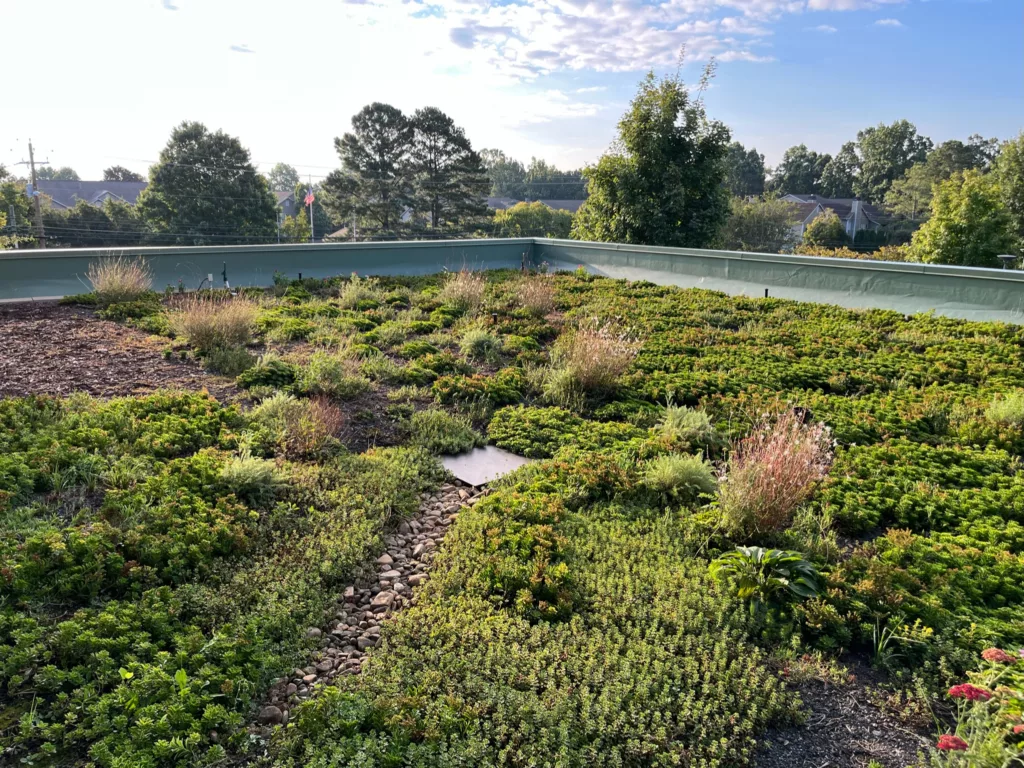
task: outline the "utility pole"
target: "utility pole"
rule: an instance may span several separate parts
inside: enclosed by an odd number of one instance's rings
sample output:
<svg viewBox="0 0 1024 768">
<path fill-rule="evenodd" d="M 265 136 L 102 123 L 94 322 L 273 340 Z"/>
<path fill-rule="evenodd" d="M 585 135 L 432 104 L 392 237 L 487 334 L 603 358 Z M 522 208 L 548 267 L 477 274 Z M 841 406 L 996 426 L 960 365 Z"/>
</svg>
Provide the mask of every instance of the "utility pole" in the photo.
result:
<svg viewBox="0 0 1024 768">
<path fill-rule="evenodd" d="M 34 199 L 35 215 L 38 234 L 39 249 L 46 249 L 46 244 L 45 235 L 42 217 L 40 198 L 37 184 L 36 163 L 35 165 L 33 145 L 30 138 L 28 143 L 29 153 L 29 161 L 22 161 L 16 165 L 29 165 L 31 175 L 32 195 Z M 48 165 L 49 161 L 41 161 L 39 165 Z"/>
</svg>

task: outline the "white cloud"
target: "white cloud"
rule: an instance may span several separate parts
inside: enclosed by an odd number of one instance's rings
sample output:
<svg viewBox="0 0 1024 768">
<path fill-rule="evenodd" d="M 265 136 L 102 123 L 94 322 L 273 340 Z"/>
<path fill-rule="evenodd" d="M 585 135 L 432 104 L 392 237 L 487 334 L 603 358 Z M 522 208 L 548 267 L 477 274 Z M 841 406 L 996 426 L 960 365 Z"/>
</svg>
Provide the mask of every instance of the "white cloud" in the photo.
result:
<svg viewBox="0 0 1024 768">
<path fill-rule="evenodd" d="M 902 27 L 903 25 L 899 20 L 891 18 L 885 18 L 874 21 L 875 26 L 898 27 Z"/>
<path fill-rule="evenodd" d="M 607 90 L 607 86 L 593 86 L 589 87 L 584 87 L 576 89 L 575 92 L 579 94 L 586 93 L 592 93 L 601 92 Z"/>
<path fill-rule="evenodd" d="M 827 34 L 832 34 L 837 32 L 839 30 L 835 27 L 830 25 L 823 24 L 812 28 L 814 32 L 815 31 Z"/>
<path fill-rule="evenodd" d="M 230 50 L 237 53 L 246 53 L 244 54 L 254 53 L 254 51 L 244 44 L 240 45 L 233 45 L 229 46 Z"/>
<path fill-rule="evenodd" d="M 900 4 L 907 0 L 808 0 L 807 6 L 809 10 L 822 11 L 851 11 L 871 9 L 875 9 L 883 5 Z"/>
</svg>

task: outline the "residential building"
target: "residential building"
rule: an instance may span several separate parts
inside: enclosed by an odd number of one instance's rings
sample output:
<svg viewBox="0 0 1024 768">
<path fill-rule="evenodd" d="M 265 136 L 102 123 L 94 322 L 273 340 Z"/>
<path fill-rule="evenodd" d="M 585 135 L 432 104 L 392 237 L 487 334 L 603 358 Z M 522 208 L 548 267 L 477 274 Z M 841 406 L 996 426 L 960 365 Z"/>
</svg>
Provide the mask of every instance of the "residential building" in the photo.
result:
<svg viewBox="0 0 1024 768">
<path fill-rule="evenodd" d="M 39 180 L 37 186 L 39 191 L 50 198 L 54 207 L 60 209 L 71 209 L 81 200 L 93 206 L 102 206 L 107 199 L 124 202 L 134 205 L 142 191 L 148 186 L 147 182 L 105 181 L 73 181 Z"/>
<path fill-rule="evenodd" d="M 802 237 L 807 225 L 827 209 L 833 210 L 843 223 L 847 234 L 851 239 L 856 242 L 856 233 L 865 230 L 878 230 L 887 218 L 879 208 L 856 199 L 846 198 L 827 198 L 812 194 L 808 195 L 788 194 L 780 199 L 797 205 L 799 212 L 799 222 L 792 227 L 797 236 Z"/>
</svg>

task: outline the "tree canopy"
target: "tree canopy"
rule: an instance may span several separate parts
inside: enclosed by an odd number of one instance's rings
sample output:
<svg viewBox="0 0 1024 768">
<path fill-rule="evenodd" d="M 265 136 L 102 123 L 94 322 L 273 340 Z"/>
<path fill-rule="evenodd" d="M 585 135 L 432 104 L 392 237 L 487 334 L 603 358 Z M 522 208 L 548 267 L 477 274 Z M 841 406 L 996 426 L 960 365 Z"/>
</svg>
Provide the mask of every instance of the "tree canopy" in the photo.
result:
<svg viewBox="0 0 1024 768">
<path fill-rule="evenodd" d="M 276 163 L 267 175 L 268 184 L 271 190 L 275 192 L 289 192 L 295 189 L 296 185 L 301 181 L 298 172 L 293 166 L 283 163 Z"/>
<path fill-rule="evenodd" d="M 837 248 L 842 246 L 849 242 L 849 238 L 847 234 L 843 223 L 834 210 L 828 208 L 813 219 L 806 227 L 803 234 L 804 244 Z"/>
<path fill-rule="evenodd" d="M 484 198 L 492 185 L 480 157 L 474 150 L 463 129 L 457 126 L 450 117 L 437 108 L 427 107 L 416 111 L 412 119 L 413 136 L 409 159 L 411 168 L 413 190 L 411 204 L 414 214 L 425 218 L 427 224 L 432 230 L 457 228 L 485 215 L 487 210 Z"/>
<path fill-rule="evenodd" d="M 256 172 L 248 152 L 237 139 L 221 131 L 212 132 L 199 122 L 184 122 L 174 129 L 166 147 L 161 151 L 158 163 L 150 169 L 150 184 L 139 198 L 138 207 L 157 241 L 190 245 L 271 242 L 277 238 L 277 206 L 264 178 Z"/>
<path fill-rule="evenodd" d="M 998 182 L 1009 219 L 1009 224 L 1016 241 L 1015 246 L 1018 252 L 1024 250 L 1024 130 L 1017 137 L 1004 143 L 994 164 L 994 175 Z"/>
<path fill-rule="evenodd" d="M 983 174 L 976 170 L 967 170 L 937 184 L 934 189 L 929 220 L 914 233 L 911 246 L 916 256 L 926 263 L 987 267 L 999 267 L 996 255 L 1013 250 L 1018 243 L 1013 231 L 1011 214 L 1004 201 L 1000 186 L 994 174 Z"/>
<path fill-rule="evenodd" d="M 750 201 L 737 197 L 731 199 L 730 212 L 721 236 L 721 247 L 730 250 L 775 253 L 781 252 L 796 241 L 797 237 L 793 229 L 798 220 L 797 207 L 793 204 L 770 196 L 766 199 Z"/>
<path fill-rule="evenodd" d="M 641 83 L 630 107 L 618 124 L 618 139 L 612 151 L 584 170 L 589 195 L 574 217 L 572 234 L 576 239 L 658 245 L 704 247 L 715 241 L 728 214 L 728 194 L 725 188 L 724 160 L 730 136 L 727 128 L 720 122 L 708 119 L 701 97 L 693 98 L 678 75 L 658 79 L 651 71 Z M 707 69 L 703 85 L 711 75 Z"/>
<path fill-rule="evenodd" d="M 854 189 L 856 195 L 871 203 L 881 203 L 894 181 L 904 175 L 915 163 L 924 162 L 932 146 L 931 140 L 918 134 L 915 126 L 904 118 L 889 125 L 882 124 L 859 131 L 857 137 L 857 147 L 859 158 L 859 167 Z"/>
<path fill-rule="evenodd" d="M 55 168 L 51 166 L 44 165 L 37 168 L 36 173 L 37 178 L 41 180 L 66 181 L 79 181 L 80 177 L 76 171 L 70 167 L 66 166 Z"/>
<path fill-rule="evenodd" d="M 819 182 L 820 193 L 825 197 L 834 198 L 853 198 L 855 185 L 860 164 L 855 142 L 847 142 L 841 147 L 840 151 L 825 164 Z"/>
<path fill-rule="evenodd" d="M 481 158 L 491 183 L 490 195 L 496 197 L 506 197 L 516 199 L 522 199 L 525 195 L 525 186 L 526 170 L 523 164 L 519 161 L 509 157 L 505 152 L 497 149 L 484 149 L 480 151 Z"/>
<path fill-rule="evenodd" d="M 831 159 L 830 155 L 809 150 L 804 143 L 786 150 L 780 163 L 773 169 L 767 186 L 770 191 L 783 195 L 788 194 L 823 194 L 821 182 L 824 171 Z"/>
<path fill-rule="evenodd" d="M 892 213 L 914 220 L 927 214 L 932 197 L 933 186 L 951 177 L 954 173 L 977 169 L 984 169 L 989 165 L 994 154 L 990 149 L 990 142 L 973 135 L 967 144 L 957 140 L 946 141 L 929 153 L 924 161 L 912 165 L 903 176 L 894 181 L 885 197 L 885 205 Z"/>
<path fill-rule="evenodd" d="M 375 102 L 364 108 L 352 118 L 352 130 L 335 140 L 335 147 L 342 162 L 342 169 L 332 172 L 323 183 L 329 211 L 338 218 L 347 221 L 354 217 L 375 234 L 392 232 L 400 226 L 403 212 L 411 197 L 411 168 L 408 160 L 414 130 L 410 120 L 398 109 L 385 103 Z"/>
<path fill-rule="evenodd" d="M 570 236 L 573 216 L 570 212 L 563 210 L 556 210 L 539 201 L 533 202 L 520 202 L 506 209 L 496 210 L 494 217 L 494 231 L 498 237 L 547 237 L 565 239 Z"/>
<path fill-rule="evenodd" d="M 726 156 L 724 160 L 726 180 L 726 187 L 731 194 L 738 197 L 759 196 L 765 192 L 766 172 L 763 155 L 753 148 L 748 151 L 740 142 L 732 142 L 728 147 Z"/>
<path fill-rule="evenodd" d="M 119 165 L 115 165 L 108 168 L 103 171 L 103 181 L 132 182 L 141 182 L 145 181 L 144 177 L 139 174 Z"/>
</svg>

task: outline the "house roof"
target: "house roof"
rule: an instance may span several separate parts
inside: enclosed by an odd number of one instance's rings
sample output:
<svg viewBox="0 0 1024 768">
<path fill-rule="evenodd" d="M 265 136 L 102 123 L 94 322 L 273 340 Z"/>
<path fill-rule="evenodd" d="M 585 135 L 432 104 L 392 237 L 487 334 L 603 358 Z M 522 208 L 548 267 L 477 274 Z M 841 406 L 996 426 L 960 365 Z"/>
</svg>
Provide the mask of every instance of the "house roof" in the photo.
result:
<svg viewBox="0 0 1024 768">
<path fill-rule="evenodd" d="M 855 198 L 829 198 L 812 194 L 805 195 L 801 194 L 788 194 L 781 199 L 799 204 L 810 203 L 819 205 L 824 209 L 832 209 L 840 219 L 845 220 L 851 217 Z M 876 206 L 862 202 L 860 207 L 861 215 L 877 223 L 884 219 L 884 213 Z"/>
<path fill-rule="evenodd" d="M 789 201 L 797 210 L 797 215 L 800 221 L 805 223 L 814 216 L 815 216 L 819 208 L 818 204 L 814 202 L 795 202 Z"/>
<path fill-rule="evenodd" d="M 274 193 L 276 197 L 277 203 L 279 206 L 283 203 L 290 198 L 294 200 L 294 192 L 288 191 L 275 191 Z"/>
<path fill-rule="evenodd" d="M 54 205 L 63 208 L 71 208 L 80 200 L 92 205 L 101 205 L 108 198 L 121 200 L 130 204 L 135 204 L 141 192 L 148 186 L 148 182 L 96 181 L 67 181 L 39 180 L 37 186 L 38 190 L 52 199 Z"/>
</svg>

